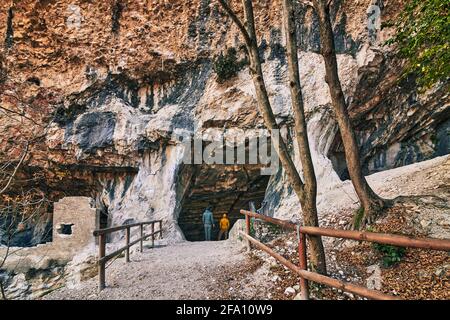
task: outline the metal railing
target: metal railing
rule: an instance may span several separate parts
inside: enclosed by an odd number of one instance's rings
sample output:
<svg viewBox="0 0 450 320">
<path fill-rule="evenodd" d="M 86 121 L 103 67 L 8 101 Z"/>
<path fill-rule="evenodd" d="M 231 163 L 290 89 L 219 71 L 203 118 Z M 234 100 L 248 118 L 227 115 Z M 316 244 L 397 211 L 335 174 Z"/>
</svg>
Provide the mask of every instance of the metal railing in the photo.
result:
<svg viewBox="0 0 450 320">
<path fill-rule="evenodd" d="M 162 220 L 154 220 L 152 221 L 142 222 L 107 228 L 95 230 L 93 233 L 94 237 L 98 237 L 98 244 L 99 248 L 98 255 L 98 262 L 99 284 L 98 286 L 99 292 L 105 288 L 105 263 L 125 251 L 126 262 L 130 262 L 130 247 L 140 242 L 140 251 L 143 252 L 143 241 L 151 236 L 152 238 L 152 248 L 154 247 L 155 235 L 158 234 L 162 239 Z M 106 255 L 106 235 L 115 232 L 122 230 L 126 230 L 126 245 L 123 247 L 111 253 Z M 140 237 L 130 243 L 131 231 L 131 227 L 140 227 Z M 151 225 L 151 234 L 144 235 L 144 225 Z M 155 224 L 159 224 L 159 230 L 155 230 Z"/>
<path fill-rule="evenodd" d="M 240 232 L 240 235 L 244 237 L 248 242 L 247 244 L 249 248 L 253 245 L 269 254 L 289 269 L 300 276 L 301 298 L 305 300 L 309 298 L 308 280 L 339 289 L 343 291 L 353 293 L 370 299 L 389 300 L 395 300 L 400 298 L 361 286 L 342 281 L 307 270 L 307 260 L 306 235 L 324 236 L 385 244 L 406 247 L 420 248 L 445 251 L 450 251 L 450 240 L 426 238 L 417 238 L 408 236 L 360 231 L 340 230 L 327 228 L 302 226 L 286 221 L 262 215 L 244 210 L 239 211 L 246 216 L 246 232 Z M 297 266 L 267 246 L 250 236 L 250 216 L 270 223 L 275 224 L 287 229 L 297 231 L 298 235 L 299 267 Z"/>
</svg>

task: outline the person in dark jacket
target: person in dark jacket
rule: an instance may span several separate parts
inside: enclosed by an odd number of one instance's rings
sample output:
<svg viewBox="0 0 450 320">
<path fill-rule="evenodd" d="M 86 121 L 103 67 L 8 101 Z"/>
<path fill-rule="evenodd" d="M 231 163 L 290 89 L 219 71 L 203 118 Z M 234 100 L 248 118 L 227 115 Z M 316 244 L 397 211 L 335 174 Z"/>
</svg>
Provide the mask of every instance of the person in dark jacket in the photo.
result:
<svg viewBox="0 0 450 320">
<path fill-rule="evenodd" d="M 212 210 L 211 206 L 208 206 L 206 210 L 204 211 L 203 216 L 202 218 L 204 227 L 205 235 L 205 241 L 210 241 L 211 239 L 211 234 L 212 228 L 214 228 L 215 227 Z"/>
</svg>

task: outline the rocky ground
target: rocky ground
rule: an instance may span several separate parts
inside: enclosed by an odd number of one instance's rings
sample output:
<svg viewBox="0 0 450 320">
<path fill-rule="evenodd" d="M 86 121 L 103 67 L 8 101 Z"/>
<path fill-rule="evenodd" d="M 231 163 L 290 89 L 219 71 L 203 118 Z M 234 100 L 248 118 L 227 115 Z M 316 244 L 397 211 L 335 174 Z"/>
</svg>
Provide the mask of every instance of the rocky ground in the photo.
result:
<svg viewBox="0 0 450 320">
<path fill-rule="evenodd" d="M 246 253 L 243 245 L 230 241 L 215 242 L 185 242 L 153 249 L 147 248 L 144 254 L 132 253 L 132 262 L 127 264 L 122 257 L 113 262 L 107 270 L 107 288 L 99 294 L 97 290 L 97 277 L 86 281 L 77 289 L 64 288 L 45 295 L 44 299 L 295 299 L 299 292 L 298 277 L 264 253 L 257 250 Z M 397 262 L 390 266 L 383 265 L 384 254 L 371 243 L 336 240 L 324 238 L 329 276 L 364 286 L 373 286 L 374 269 L 380 270 L 380 289 L 384 292 L 407 299 L 450 299 L 450 255 L 446 252 L 412 249 L 406 249 Z M 403 195 L 369 230 L 382 232 L 444 238 L 449 238 L 450 216 L 448 177 L 449 173 L 450 157 L 444 157 L 377 174 L 369 179 L 380 194 L 386 197 Z M 255 225 L 256 236 L 294 263 L 298 262 L 295 234 L 263 225 Z M 354 295 L 310 284 L 312 299 L 362 299 Z M 346 228 L 353 213 L 349 209 L 349 215 L 345 212 L 323 215 L 323 225 L 338 228 Z"/>
</svg>

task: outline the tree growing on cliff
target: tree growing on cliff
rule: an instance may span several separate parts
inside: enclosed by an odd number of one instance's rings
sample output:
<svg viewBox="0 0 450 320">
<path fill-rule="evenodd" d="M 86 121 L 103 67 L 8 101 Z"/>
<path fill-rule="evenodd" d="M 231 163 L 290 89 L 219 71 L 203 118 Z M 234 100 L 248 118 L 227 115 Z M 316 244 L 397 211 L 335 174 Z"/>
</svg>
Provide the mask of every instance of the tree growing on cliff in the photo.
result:
<svg viewBox="0 0 450 320">
<path fill-rule="evenodd" d="M 18 83 L 6 78 L 0 84 L 0 143 L 1 147 L 0 154 L 0 244 L 4 249 L 0 255 L 0 271 L 4 266 L 7 259 L 22 248 L 11 248 L 14 237 L 24 230 L 27 224 L 32 223 L 41 216 L 42 212 L 46 212 L 49 202 L 43 191 L 33 187 L 41 178 L 41 173 L 37 172 L 24 176 L 22 170 L 36 154 L 47 134 L 54 116 L 49 107 L 53 102 L 43 95 L 38 94 L 31 97 L 25 97 L 28 88 L 26 83 Z M 0 298 L 6 299 L 4 279 L 0 278 Z M 45 155 L 45 150 L 39 150 Z M 12 122 L 16 126 L 11 126 Z"/>
<path fill-rule="evenodd" d="M 363 173 L 360 161 L 359 149 L 356 138 L 350 119 L 347 108 L 347 103 L 345 99 L 338 73 L 338 69 L 334 39 L 329 10 L 330 0 L 311 0 L 319 20 L 320 38 L 321 53 L 324 59 L 325 64 L 326 78 L 330 93 L 333 107 L 336 118 L 342 138 L 348 170 L 352 182 L 361 204 L 361 210 L 358 211 L 353 220 L 353 228 L 358 229 L 373 221 L 378 215 L 388 204 L 388 200 L 383 199 L 376 194 L 369 185 Z"/>
<path fill-rule="evenodd" d="M 394 26 L 396 30 L 395 36 L 388 40 L 386 44 L 391 45 L 395 44 L 397 52 L 406 62 L 403 76 L 415 75 L 419 85 L 426 89 L 440 81 L 446 81 L 450 76 L 450 2 L 439 0 L 410 0 L 395 22 L 386 23 L 386 26 Z"/>
<path fill-rule="evenodd" d="M 13 196 L 6 194 L 7 189 L 0 190 L 0 247 L 4 248 L 0 256 L 0 270 L 2 270 L 9 257 L 23 249 L 22 247 L 14 248 L 14 238 L 19 237 L 22 233 L 27 231 L 27 225 L 34 224 L 42 217 L 42 212 L 46 212 L 49 202 L 47 198 L 43 192 L 35 188 L 30 188 L 17 193 Z M 16 179 L 14 172 L 23 165 L 22 158 L 16 163 L 11 163 L 9 170 L 3 165 L 0 171 L 0 182 L 2 186 L 12 177 Z M 7 299 L 5 288 L 5 280 L 0 277 L 0 299 Z M 47 236 L 50 230 L 47 230 L 45 236 Z M 28 154 L 24 151 L 24 155 Z"/>
<path fill-rule="evenodd" d="M 292 0 L 283 0 L 283 20 L 286 27 L 288 42 L 287 47 L 288 55 L 289 87 L 290 87 L 295 126 L 295 131 L 303 170 L 304 182 L 301 178 L 289 153 L 288 148 L 283 139 L 279 140 L 277 151 L 283 167 L 298 198 L 302 208 L 304 224 L 310 226 L 318 226 L 316 202 L 317 187 L 315 173 L 310 154 L 302 96 L 299 75 L 296 42 L 296 27 L 293 14 Z M 254 85 L 259 108 L 263 116 L 265 125 L 270 131 L 279 129 L 269 98 L 264 78 L 259 54 L 252 0 L 243 0 L 245 23 L 241 21 L 225 0 L 217 0 L 237 27 L 243 36 L 249 57 L 250 71 Z M 320 236 L 309 236 L 308 240 L 310 247 L 312 268 L 318 272 L 325 274 L 326 270 L 324 247 Z"/>
<path fill-rule="evenodd" d="M 6 194 L 11 185 L 16 177 L 18 171 L 25 159 L 28 153 L 28 145 L 26 145 L 19 159 L 15 162 L 7 162 L 2 164 L 0 168 L 0 216 L 0 220 L 5 220 L 6 215 L 8 214 L 10 210 L 6 209 L 4 205 L 1 204 L 9 202 L 9 198 Z M 14 232 L 15 219 L 9 219 L 12 221 L 5 222 L 4 225 L 0 225 L 2 233 L 0 236 L 0 246 L 2 245 L 1 240 L 3 238 L 3 234 L 7 234 L 6 248 L 5 252 L 0 257 L 0 271 L 5 263 L 10 253 L 10 243 L 13 236 Z M 5 286 L 2 279 L 0 277 L 0 297 L 4 300 L 6 300 Z"/>
</svg>

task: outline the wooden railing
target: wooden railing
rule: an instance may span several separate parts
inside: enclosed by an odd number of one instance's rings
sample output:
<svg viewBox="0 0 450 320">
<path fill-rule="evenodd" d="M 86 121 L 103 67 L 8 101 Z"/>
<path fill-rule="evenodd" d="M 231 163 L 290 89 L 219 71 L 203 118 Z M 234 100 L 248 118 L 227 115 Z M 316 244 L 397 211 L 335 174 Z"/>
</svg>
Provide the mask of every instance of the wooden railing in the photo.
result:
<svg viewBox="0 0 450 320">
<path fill-rule="evenodd" d="M 142 222 L 107 228 L 95 230 L 92 234 L 98 238 L 98 244 L 99 248 L 98 255 L 98 259 L 99 287 L 99 292 L 105 288 L 105 270 L 106 262 L 117 256 L 125 251 L 126 262 L 130 262 L 130 247 L 140 242 L 140 251 L 143 252 L 143 241 L 151 236 L 152 238 L 152 248 L 154 247 L 155 235 L 159 234 L 160 238 L 162 238 L 162 220 L 154 220 L 152 221 Z M 115 232 L 122 230 L 126 230 L 126 245 L 123 247 L 111 253 L 106 255 L 106 235 Z M 140 238 L 130 242 L 131 232 L 131 227 L 140 227 Z M 144 225 L 151 225 L 151 234 L 144 235 Z M 159 224 L 159 230 L 155 230 L 155 224 Z"/>
<path fill-rule="evenodd" d="M 426 238 L 419 238 L 390 234 L 344 230 L 331 229 L 327 228 L 302 226 L 289 222 L 244 210 L 240 212 L 246 216 L 246 232 L 240 232 L 240 235 L 244 237 L 248 242 L 248 248 L 252 244 L 256 247 L 266 252 L 292 271 L 300 275 L 301 298 L 305 300 L 309 298 L 308 285 L 308 280 L 339 289 L 343 291 L 353 293 L 370 299 L 393 300 L 399 298 L 360 286 L 338 280 L 313 272 L 307 271 L 307 253 L 305 235 L 314 235 L 373 242 L 378 243 L 406 247 L 420 248 L 445 251 L 450 251 L 450 240 Z M 280 226 L 287 229 L 297 231 L 298 235 L 299 267 L 297 266 L 267 246 L 250 236 L 250 217 L 260 219 Z"/>
</svg>

